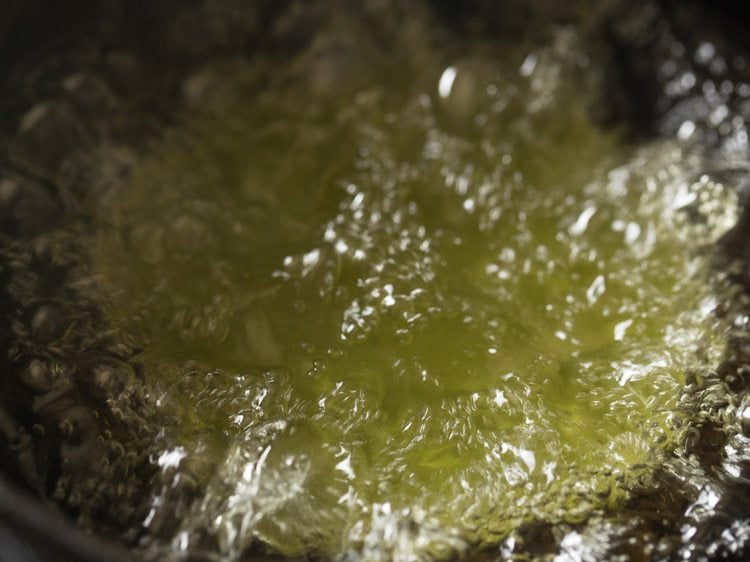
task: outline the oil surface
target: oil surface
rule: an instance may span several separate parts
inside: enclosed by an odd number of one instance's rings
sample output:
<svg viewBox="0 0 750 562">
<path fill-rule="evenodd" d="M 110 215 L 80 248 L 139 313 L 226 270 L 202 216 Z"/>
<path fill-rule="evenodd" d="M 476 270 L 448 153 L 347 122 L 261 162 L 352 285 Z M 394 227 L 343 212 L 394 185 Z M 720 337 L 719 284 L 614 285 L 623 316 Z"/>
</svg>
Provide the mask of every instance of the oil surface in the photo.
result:
<svg viewBox="0 0 750 562">
<path fill-rule="evenodd" d="M 140 168 L 128 196 L 117 202 L 112 220 L 101 225 L 93 253 L 109 318 L 141 336 L 148 390 L 166 425 L 152 456 L 160 470 L 145 528 L 172 534 L 175 554 L 210 552 L 232 560 L 254 545 L 287 555 L 314 554 L 370 560 L 437 560 L 498 541 L 526 520 L 575 521 L 595 509 L 618 504 L 628 478 L 638 478 L 677 435 L 676 407 L 687 366 L 715 359 L 719 344 L 711 337 L 713 298 L 706 290 L 707 267 L 695 251 L 730 225 L 732 205 L 706 207 L 725 200 L 695 179 L 701 157 L 687 145 L 664 141 L 635 149 L 589 122 L 585 90 L 575 77 L 588 63 L 571 30 L 559 30 L 545 47 L 517 47 L 464 59 L 432 47 L 389 54 L 388 60 L 323 56 L 308 51 L 268 85 L 249 69 L 229 98 L 194 113 L 188 139 L 166 140 Z"/>
</svg>

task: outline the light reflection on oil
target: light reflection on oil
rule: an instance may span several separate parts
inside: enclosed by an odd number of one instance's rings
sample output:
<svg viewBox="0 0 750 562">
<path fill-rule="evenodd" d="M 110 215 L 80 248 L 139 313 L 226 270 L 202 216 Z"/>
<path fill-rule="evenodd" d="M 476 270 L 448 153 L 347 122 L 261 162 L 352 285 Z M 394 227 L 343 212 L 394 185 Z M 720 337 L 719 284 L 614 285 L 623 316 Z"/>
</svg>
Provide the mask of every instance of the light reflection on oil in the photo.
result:
<svg viewBox="0 0 750 562">
<path fill-rule="evenodd" d="M 168 145 L 140 170 L 131 196 L 120 203 L 115 230 L 102 229 L 95 258 L 112 296 L 105 305 L 110 317 L 140 333 L 147 345 L 143 358 L 151 391 L 167 424 L 154 457 L 161 470 L 153 486 L 152 508 L 143 524 L 157 533 L 173 519 L 175 551 L 199 553 L 206 543 L 230 560 L 258 542 L 275 552 L 398 561 L 448 558 L 473 545 L 494 544 L 527 519 L 574 520 L 619 497 L 621 484 L 673 437 L 676 403 L 686 366 L 701 346 L 712 361 L 720 348 L 710 334 L 713 298 L 705 289 L 706 266 L 695 254 L 696 243 L 711 241 L 734 222 L 733 204 L 721 185 L 693 177 L 702 160 L 688 145 L 664 141 L 635 149 L 591 125 L 574 71 L 583 56 L 570 29 L 560 31 L 552 47 L 506 52 L 502 64 L 480 59 L 426 65 L 412 83 L 388 88 L 386 72 L 360 60 L 365 79 L 339 84 L 341 93 L 308 93 L 294 69 L 283 88 L 269 86 L 249 103 L 223 108 L 194 127 L 189 147 Z M 570 534 L 561 547 L 573 549 L 580 536 Z M 691 223 L 686 206 L 706 220 Z"/>
</svg>

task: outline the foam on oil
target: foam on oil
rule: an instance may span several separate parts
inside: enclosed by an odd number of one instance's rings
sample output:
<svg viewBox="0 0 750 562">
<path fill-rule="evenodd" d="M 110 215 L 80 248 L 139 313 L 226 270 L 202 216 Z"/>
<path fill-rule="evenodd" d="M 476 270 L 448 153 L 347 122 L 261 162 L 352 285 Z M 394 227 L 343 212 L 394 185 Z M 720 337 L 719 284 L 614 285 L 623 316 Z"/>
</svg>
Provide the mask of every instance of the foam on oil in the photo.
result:
<svg viewBox="0 0 750 562">
<path fill-rule="evenodd" d="M 165 141 L 140 169 L 127 198 L 119 202 L 111 226 L 100 229 L 94 258 L 108 295 L 104 306 L 111 319 L 142 335 L 147 386 L 165 426 L 151 458 L 159 468 L 145 528 L 172 535 L 174 553 L 202 553 L 233 560 L 254 545 L 287 555 L 312 554 L 368 560 L 421 560 L 454 556 L 473 546 L 497 542 L 526 520 L 574 521 L 595 509 L 618 503 L 625 482 L 643 473 L 677 434 L 676 407 L 684 374 L 701 356 L 714 359 L 720 346 L 710 317 L 715 301 L 706 289 L 707 267 L 696 251 L 731 224 L 733 204 L 720 188 L 695 175 L 702 163 L 698 152 L 674 141 L 632 147 L 590 123 L 586 95 L 576 78 L 583 60 L 570 30 L 559 32 L 548 47 L 505 49 L 502 56 L 453 57 L 432 47 L 412 69 L 413 51 L 391 53 L 390 66 L 362 57 L 331 87 L 324 75 L 327 67 L 308 53 L 269 86 L 248 77 L 229 102 L 209 106 L 195 116 L 188 141 Z"/>
</svg>

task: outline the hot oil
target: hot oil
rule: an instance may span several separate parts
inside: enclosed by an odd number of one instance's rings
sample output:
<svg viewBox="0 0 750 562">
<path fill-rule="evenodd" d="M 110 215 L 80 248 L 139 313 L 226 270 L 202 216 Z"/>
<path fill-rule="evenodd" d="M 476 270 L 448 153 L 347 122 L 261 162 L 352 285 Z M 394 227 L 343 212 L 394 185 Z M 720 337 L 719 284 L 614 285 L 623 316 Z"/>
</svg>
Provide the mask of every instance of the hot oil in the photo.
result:
<svg viewBox="0 0 750 562">
<path fill-rule="evenodd" d="M 426 31 L 412 32 L 378 57 L 359 45 L 355 26 L 345 55 L 308 50 L 270 81 L 259 78 L 274 60 L 241 69 L 227 90 L 187 116 L 186 133 L 164 141 L 138 170 L 131 189 L 99 231 L 92 254 L 102 280 L 102 303 L 110 319 L 142 337 L 147 390 L 165 425 L 151 457 L 159 470 L 144 528 L 171 536 L 175 553 L 213 552 L 232 560 L 254 545 L 286 555 L 354 556 L 364 560 L 420 560 L 454 556 L 471 547 L 496 543 L 526 520 L 578 521 L 594 510 L 618 506 L 630 481 L 647 474 L 661 453 L 680 438 L 677 403 L 688 367 L 716 363 L 721 345 L 707 263 L 699 251 L 732 224 L 734 203 L 720 187 L 700 178 L 701 151 L 677 140 L 634 146 L 591 122 L 580 72 L 597 73 L 571 29 L 557 30 L 545 44 L 438 46 Z"/>
</svg>

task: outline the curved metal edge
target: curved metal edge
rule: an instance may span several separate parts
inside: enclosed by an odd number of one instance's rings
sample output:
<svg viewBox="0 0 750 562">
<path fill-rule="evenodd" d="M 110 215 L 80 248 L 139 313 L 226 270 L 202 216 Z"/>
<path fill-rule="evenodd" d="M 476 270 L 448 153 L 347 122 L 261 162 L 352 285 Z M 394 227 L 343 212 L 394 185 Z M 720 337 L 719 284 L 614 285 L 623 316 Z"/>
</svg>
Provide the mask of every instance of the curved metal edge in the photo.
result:
<svg viewBox="0 0 750 562">
<path fill-rule="evenodd" d="M 21 562 L 60 562 L 64 561 L 91 562 L 134 562 L 135 558 L 122 547 L 82 531 L 49 504 L 14 486 L 4 475 L 0 474 L 0 559 L 6 554 Z"/>
</svg>

